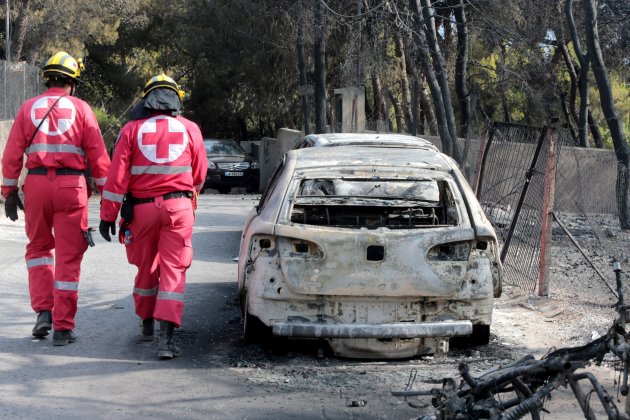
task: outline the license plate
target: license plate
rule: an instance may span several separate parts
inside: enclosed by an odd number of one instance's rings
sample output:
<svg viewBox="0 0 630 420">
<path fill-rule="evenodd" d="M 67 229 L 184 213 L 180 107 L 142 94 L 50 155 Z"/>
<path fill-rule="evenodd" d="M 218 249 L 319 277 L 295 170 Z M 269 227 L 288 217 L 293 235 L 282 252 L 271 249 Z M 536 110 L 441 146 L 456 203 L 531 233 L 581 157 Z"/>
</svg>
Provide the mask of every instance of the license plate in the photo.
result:
<svg viewBox="0 0 630 420">
<path fill-rule="evenodd" d="M 243 176 L 243 172 L 225 172 L 224 175 L 227 176 Z"/>
</svg>

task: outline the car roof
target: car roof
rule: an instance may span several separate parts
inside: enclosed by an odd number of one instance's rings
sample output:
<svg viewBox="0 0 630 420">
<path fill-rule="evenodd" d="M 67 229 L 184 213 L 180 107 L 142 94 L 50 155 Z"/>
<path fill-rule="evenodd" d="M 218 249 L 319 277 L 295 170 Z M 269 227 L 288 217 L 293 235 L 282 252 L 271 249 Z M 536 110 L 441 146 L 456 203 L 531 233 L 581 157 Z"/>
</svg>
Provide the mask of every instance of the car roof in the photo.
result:
<svg viewBox="0 0 630 420">
<path fill-rule="evenodd" d="M 322 134 L 313 134 L 305 137 L 313 142 L 313 147 L 325 147 L 345 145 L 370 146 L 407 147 L 416 147 L 429 148 L 434 150 L 438 150 L 434 144 L 427 140 L 419 137 L 407 135 L 396 134 L 348 133 L 324 133 Z"/>
<path fill-rule="evenodd" d="M 340 145 L 336 147 L 314 147 L 292 150 L 287 153 L 287 158 L 295 161 L 295 170 L 326 167 L 357 166 L 388 166 L 427 169 L 450 172 L 454 164 L 450 158 L 434 149 L 416 148 L 398 148 L 374 146 L 370 147 L 358 147 L 354 145 Z"/>
</svg>

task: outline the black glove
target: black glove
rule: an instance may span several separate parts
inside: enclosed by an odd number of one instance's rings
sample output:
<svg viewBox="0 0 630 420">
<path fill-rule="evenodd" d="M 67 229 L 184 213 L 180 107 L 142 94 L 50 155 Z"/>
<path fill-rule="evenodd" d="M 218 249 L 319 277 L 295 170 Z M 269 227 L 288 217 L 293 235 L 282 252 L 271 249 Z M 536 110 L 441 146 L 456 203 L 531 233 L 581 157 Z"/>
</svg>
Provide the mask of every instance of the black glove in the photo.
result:
<svg viewBox="0 0 630 420">
<path fill-rule="evenodd" d="M 115 222 L 110 222 L 102 220 L 101 221 L 99 225 L 99 231 L 102 236 L 106 241 L 111 242 L 110 232 L 110 230 L 112 235 L 116 235 L 116 229 Z"/>
<path fill-rule="evenodd" d="M 15 221 L 18 219 L 17 210 L 18 206 L 21 210 L 25 210 L 23 204 L 19 197 L 17 190 L 13 190 L 5 200 L 5 215 L 13 221 Z"/>
</svg>

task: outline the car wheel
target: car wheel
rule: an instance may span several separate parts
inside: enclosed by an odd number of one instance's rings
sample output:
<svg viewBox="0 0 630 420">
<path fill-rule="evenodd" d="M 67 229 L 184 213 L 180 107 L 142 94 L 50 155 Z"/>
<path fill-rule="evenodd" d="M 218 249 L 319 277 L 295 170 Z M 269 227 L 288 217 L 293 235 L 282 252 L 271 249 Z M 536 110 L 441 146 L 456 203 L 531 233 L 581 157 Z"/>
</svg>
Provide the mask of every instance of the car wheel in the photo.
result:
<svg viewBox="0 0 630 420">
<path fill-rule="evenodd" d="M 490 326 L 482 324 L 473 324 L 472 334 L 467 336 L 460 336 L 454 337 L 449 340 L 449 346 L 452 348 L 464 349 L 470 347 L 484 345 L 488 344 L 490 340 Z"/>
<path fill-rule="evenodd" d="M 251 315 L 248 311 L 246 294 L 241 294 L 240 298 L 242 311 L 243 311 L 244 331 L 244 339 L 247 344 L 256 343 L 260 343 L 266 341 L 266 339 L 271 337 L 271 328 L 266 326 L 258 317 Z"/>
<path fill-rule="evenodd" d="M 230 193 L 231 189 L 231 187 L 227 187 L 223 186 L 217 188 L 220 194 L 226 194 Z"/>
<path fill-rule="evenodd" d="M 478 324 L 473 324 L 473 330 L 472 334 L 468 338 L 468 346 L 476 346 L 488 344 L 490 340 L 490 325 Z"/>
<path fill-rule="evenodd" d="M 259 318 L 250 314 L 247 311 L 244 318 L 244 338 L 246 343 L 261 343 L 267 341 L 267 339 L 271 337 L 271 329 L 261 322 Z"/>
</svg>

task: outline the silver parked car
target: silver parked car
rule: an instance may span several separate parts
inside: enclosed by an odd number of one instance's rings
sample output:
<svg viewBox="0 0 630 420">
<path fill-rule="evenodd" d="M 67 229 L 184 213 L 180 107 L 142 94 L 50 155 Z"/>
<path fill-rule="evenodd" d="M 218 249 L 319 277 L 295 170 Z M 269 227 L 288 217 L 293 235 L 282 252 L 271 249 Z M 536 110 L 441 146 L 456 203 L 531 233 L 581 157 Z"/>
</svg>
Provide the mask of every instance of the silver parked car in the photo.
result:
<svg viewBox="0 0 630 420">
<path fill-rule="evenodd" d="M 362 135 L 363 145 L 309 146 L 288 152 L 270 180 L 258 206 L 253 210 L 244 227 L 239 256 L 238 283 L 245 319 L 245 336 L 256 335 L 262 329 L 270 329 L 275 336 L 326 339 L 337 356 L 367 358 L 396 358 L 447 351 L 450 337 L 466 336 L 473 345 L 489 342 L 493 301 L 501 292 L 501 270 L 495 233 L 454 161 L 431 146 L 420 144 L 383 145 L 369 142 L 369 135 Z"/>
</svg>

